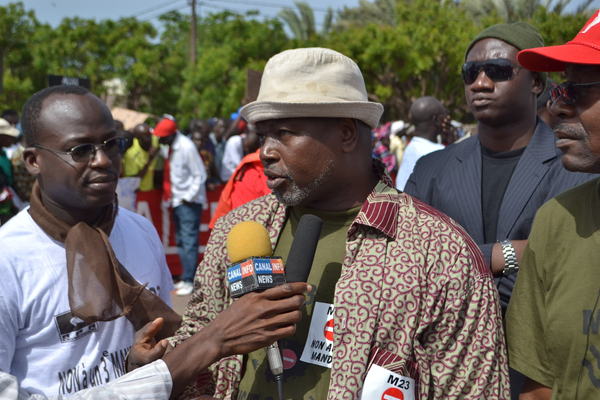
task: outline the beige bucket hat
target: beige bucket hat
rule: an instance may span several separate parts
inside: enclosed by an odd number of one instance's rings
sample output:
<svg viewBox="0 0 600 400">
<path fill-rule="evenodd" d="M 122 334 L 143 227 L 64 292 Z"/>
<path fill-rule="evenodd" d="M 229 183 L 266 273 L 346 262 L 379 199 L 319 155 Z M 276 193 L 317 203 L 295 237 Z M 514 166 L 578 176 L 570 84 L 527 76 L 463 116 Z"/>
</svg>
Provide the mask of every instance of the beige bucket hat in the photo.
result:
<svg viewBox="0 0 600 400">
<path fill-rule="evenodd" d="M 248 104 L 241 109 L 241 115 L 248 121 L 252 123 L 265 120 L 288 118 L 317 117 L 350 118 L 361 120 L 372 128 L 376 127 L 383 112 L 383 105 L 368 101 L 364 80 L 359 68 L 354 61 L 340 53 L 327 48 L 300 48 L 284 51 L 270 58 L 264 70 L 257 100 Z"/>
</svg>

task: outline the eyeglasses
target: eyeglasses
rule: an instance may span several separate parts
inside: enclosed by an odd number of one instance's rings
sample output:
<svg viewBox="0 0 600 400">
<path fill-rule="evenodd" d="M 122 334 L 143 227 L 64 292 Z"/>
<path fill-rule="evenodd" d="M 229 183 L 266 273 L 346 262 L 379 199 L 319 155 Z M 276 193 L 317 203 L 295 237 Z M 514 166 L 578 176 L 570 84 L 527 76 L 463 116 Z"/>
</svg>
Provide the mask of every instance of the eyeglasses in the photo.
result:
<svg viewBox="0 0 600 400">
<path fill-rule="evenodd" d="M 462 69 L 462 77 L 465 84 L 472 84 L 477 78 L 482 69 L 488 78 L 495 82 L 507 81 L 512 79 L 514 73 L 522 67 L 513 65 L 510 60 L 502 58 L 492 59 L 484 61 L 470 61 L 463 64 Z"/>
<path fill-rule="evenodd" d="M 577 100 L 580 89 L 597 85 L 600 85 L 600 82 L 578 83 L 569 82 L 565 82 L 550 89 L 550 93 L 551 101 L 554 102 L 558 101 L 560 98 L 566 104 L 570 105 L 574 105 Z"/>
<path fill-rule="evenodd" d="M 101 150 L 109 157 L 114 157 L 118 155 L 122 155 L 126 149 L 127 139 L 119 136 L 107 140 L 98 145 L 89 143 L 77 145 L 66 151 L 61 151 L 53 149 L 37 144 L 32 145 L 32 147 L 43 149 L 51 152 L 57 155 L 69 155 L 73 161 L 77 163 L 87 163 L 96 155 L 97 151 Z"/>
</svg>

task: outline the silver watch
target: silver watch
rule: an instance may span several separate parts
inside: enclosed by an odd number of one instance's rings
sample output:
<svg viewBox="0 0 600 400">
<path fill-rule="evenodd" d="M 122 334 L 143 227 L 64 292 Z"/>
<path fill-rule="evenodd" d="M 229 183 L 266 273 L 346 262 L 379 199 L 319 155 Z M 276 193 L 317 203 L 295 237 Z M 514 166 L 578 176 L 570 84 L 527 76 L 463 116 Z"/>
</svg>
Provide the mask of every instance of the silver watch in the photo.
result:
<svg viewBox="0 0 600 400">
<path fill-rule="evenodd" d="M 504 259 L 505 264 L 501 274 L 505 276 L 515 273 L 519 271 L 519 266 L 517 258 L 515 249 L 510 240 L 501 240 L 500 243 L 502 248 L 502 252 Z"/>
</svg>

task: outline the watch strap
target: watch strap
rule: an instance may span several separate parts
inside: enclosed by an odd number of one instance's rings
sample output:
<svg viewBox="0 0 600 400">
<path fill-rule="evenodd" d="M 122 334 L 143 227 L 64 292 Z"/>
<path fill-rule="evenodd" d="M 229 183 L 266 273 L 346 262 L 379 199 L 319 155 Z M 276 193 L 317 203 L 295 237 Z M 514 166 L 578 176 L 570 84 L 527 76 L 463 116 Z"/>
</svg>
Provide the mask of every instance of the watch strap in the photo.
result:
<svg viewBox="0 0 600 400">
<path fill-rule="evenodd" d="M 505 263 L 504 268 L 501 273 L 506 276 L 515 273 L 519 271 L 519 266 L 517 258 L 516 251 L 510 240 L 502 240 L 500 242 Z"/>
</svg>

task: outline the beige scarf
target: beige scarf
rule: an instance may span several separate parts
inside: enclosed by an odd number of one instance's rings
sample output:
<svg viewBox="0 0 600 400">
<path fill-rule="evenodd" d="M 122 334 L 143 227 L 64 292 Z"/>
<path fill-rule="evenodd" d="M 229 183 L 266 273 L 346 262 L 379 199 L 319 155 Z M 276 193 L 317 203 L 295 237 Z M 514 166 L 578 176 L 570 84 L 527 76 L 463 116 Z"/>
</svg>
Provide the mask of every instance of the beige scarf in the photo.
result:
<svg viewBox="0 0 600 400">
<path fill-rule="evenodd" d="M 72 226 L 57 218 L 46 209 L 42 202 L 40 189 L 37 181 L 33 186 L 29 212 L 34 221 L 52 238 L 64 244 L 66 252 L 68 280 L 68 296 L 71 313 L 89 324 L 99 321 L 110 321 L 125 315 L 137 331 L 147 323 L 158 317 L 164 317 L 165 323 L 156 338 L 160 339 L 171 336 L 177 329 L 181 321 L 180 316 L 176 313 L 156 295 L 137 282 L 123 266 L 116 257 L 108 238 L 113 226 L 118 209 L 117 200 L 105 209 L 97 222 L 92 225 L 80 222 Z"/>
</svg>

